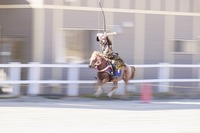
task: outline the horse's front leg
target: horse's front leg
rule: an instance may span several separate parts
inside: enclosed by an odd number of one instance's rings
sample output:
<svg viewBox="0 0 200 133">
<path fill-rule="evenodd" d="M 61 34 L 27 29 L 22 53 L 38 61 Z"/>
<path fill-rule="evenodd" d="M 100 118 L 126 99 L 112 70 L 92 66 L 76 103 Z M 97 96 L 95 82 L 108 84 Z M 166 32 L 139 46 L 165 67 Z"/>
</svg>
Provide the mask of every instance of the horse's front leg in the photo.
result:
<svg viewBox="0 0 200 133">
<path fill-rule="evenodd" d="M 106 95 L 110 98 L 118 87 L 118 81 L 114 81 L 113 84 L 114 85 L 112 89 L 112 90 Z"/>
<path fill-rule="evenodd" d="M 99 82 L 98 80 L 97 85 L 96 91 L 94 95 L 97 96 L 101 95 L 103 91 L 101 86 L 102 82 L 100 80 Z"/>
<path fill-rule="evenodd" d="M 101 95 L 103 93 L 102 86 L 109 81 L 108 80 L 107 78 L 106 78 L 102 80 L 98 80 L 97 85 L 96 93 L 93 95 L 97 96 Z"/>
</svg>

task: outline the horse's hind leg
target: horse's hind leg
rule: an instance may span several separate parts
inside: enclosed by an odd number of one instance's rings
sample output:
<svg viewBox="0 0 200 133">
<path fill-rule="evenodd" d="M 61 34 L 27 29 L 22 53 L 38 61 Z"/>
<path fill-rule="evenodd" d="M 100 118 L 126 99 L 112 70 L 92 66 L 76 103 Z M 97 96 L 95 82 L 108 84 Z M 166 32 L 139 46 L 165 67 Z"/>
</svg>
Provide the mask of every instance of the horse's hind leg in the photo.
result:
<svg viewBox="0 0 200 133">
<path fill-rule="evenodd" d="M 128 85 L 127 81 L 125 84 L 125 96 L 130 97 L 130 95 L 128 91 L 127 85 Z"/>
<path fill-rule="evenodd" d="M 112 89 L 112 90 L 106 95 L 110 98 L 118 87 L 118 81 L 114 81 L 113 84 L 114 85 Z"/>
</svg>

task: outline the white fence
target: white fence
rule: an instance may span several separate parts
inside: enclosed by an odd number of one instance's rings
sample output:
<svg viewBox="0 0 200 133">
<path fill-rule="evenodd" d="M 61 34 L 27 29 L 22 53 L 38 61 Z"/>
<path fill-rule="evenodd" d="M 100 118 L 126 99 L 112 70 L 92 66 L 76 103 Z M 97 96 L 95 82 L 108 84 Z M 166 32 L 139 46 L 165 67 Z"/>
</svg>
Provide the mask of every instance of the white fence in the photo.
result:
<svg viewBox="0 0 200 133">
<path fill-rule="evenodd" d="M 35 62 L 34 62 L 27 64 L 21 64 L 18 62 L 13 62 L 9 64 L 2 64 L 1 63 L 0 68 L 7 68 L 9 71 L 8 79 L 0 81 L 0 85 L 4 85 L 7 84 L 12 85 L 13 91 L 12 91 L 14 95 L 20 95 L 20 85 L 23 84 L 27 84 L 28 86 L 28 92 L 27 90 L 28 95 L 38 95 L 40 92 L 40 84 L 67 84 L 69 85 L 67 91 L 66 90 L 66 95 L 71 96 L 78 96 L 79 94 L 79 89 L 78 84 L 93 84 L 97 81 L 95 80 L 79 80 L 79 69 L 86 68 L 89 66 L 85 64 L 42 64 Z M 198 83 L 198 87 L 200 87 L 200 64 L 196 65 L 185 64 L 174 64 L 160 63 L 162 64 L 141 65 L 134 65 L 136 68 L 136 74 L 138 68 L 158 68 L 158 78 L 156 79 L 151 79 L 131 80 L 130 83 L 158 83 L 158 90 L 161 92 L 168 92 L 169 90 L 169 83 L 172 82 L 196 82 Z M 41 74 L 40 76 L 41 68 L 68 68 L 69 70 L 67 74 L 68 79 L 66 80 L 41 80 Z M 198 70 L 198 74 L 197 78 L 193 79 L 170 79 L 170 68 L 197 68 Z M 21 80 L 21 69 L 23 68 L 28 68 L 28 75 L 26 80 Z M 122 81 L 119 82 L 122 83 Z"/>
</svg>

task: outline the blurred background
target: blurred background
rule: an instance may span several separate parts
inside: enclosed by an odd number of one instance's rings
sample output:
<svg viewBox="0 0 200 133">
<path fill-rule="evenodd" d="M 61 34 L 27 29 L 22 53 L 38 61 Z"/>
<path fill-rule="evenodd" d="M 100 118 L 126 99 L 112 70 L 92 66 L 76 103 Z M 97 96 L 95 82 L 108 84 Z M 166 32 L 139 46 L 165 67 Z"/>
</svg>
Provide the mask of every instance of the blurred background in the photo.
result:
<svg viewBox="0 0 200 133">
<path fill-rule="evenodd" d="M 0 0 L 0 64 L 9 64 L 13 62 L 20 64 L 28 64 L 31 62 L 36 62 L 40 64 L 76 64 L 83 67 L 75 67 L 75 69 L 68 67 L 43 67 L 39 70 L 33 71 L 33 73 L 39 72 L 38 79 L 51 81 L 52 80 L 93 80 L 97 72 L 85 67 L 88 63 L 91 53 L 95 50 L 99 50 L 99 46 L 95 39 L 98 32 L 103 32 L 103 18 L 101 10 L 99 6 L 98 0 Z M 106 27 L 108 32 L 117 32 L 117 35 L 110 36 L 113 43 L 114 51 L 119 53 L 119 54 L 127 64 L 134 65 L 143 65 L 164 63 L 173 64 L 195 65 L 200 63 L 200 0 L 101 0 L 102 6 L 105 13 L 106 21 Z M 200 79 L 200 67 L 170 67 L 166 74 L 162 76 L 159 67 L 138 67 L 135 80 L 158 79 L 162 77 L 169 79 Z M 165 88 L 164 92 L 175 92 L 187 94 L 195 93 L 199 93 L 199 82 L 171 82 L 163 85 L 169 85 L 168 89 Z M 55 84 L 54 85 L 48 84 L 41 84 L 37 86 L 39 89 L 36 94 L 67 94 L 69 86 L 65 84 Z M 30 71 L 30 67 L 18 67 L 21 69 L 14 71 L 15 80 L 24 80 L 31 79 Z M 70 87 L 81 88 L 72 93 L 72 95 L 83 94 L 92 94 L 94 91 L 94 86 L 89 83 Z M 18 87 L 20 95 L 27 95 L 31 86 L 21 83 Z M 10 67 L 6 66 L 1 66 L 7 76 L 6 80 L 12 77 Z M 128 87 L 137 92 L 142 83 Z M 158 82 L 151 86 L 155 92 L 160 90 Z"/>
</svg>

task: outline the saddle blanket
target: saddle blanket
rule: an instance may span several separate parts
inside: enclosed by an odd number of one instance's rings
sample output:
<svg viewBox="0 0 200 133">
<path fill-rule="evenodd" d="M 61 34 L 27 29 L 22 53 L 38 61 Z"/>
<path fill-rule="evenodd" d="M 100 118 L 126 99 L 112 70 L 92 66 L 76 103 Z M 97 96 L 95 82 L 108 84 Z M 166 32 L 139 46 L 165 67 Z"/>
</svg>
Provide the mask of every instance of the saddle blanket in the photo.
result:
<svg viewBox="0 0 200 133">
<path fill-rule="evenodd" d="M 121 69 L 117 69 L 115 65 L 113 64 L 112 63 L 112 67 L 110 67 L 107 71 L 108 73 L 114 77 L 120 77 L 122 74 L 122 70 Z"/>
<path fill-rule="evenodd" d="M 115 69 L 113 75 L 113 76 L 118 77 L 120 77 L 122 74 L 122 70 L 120 69 Z"/>
</svg>

